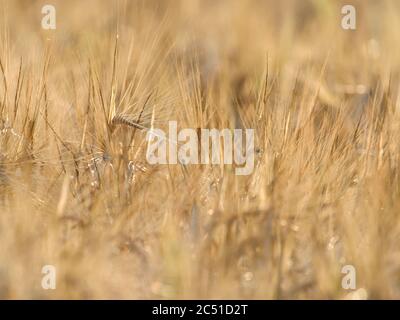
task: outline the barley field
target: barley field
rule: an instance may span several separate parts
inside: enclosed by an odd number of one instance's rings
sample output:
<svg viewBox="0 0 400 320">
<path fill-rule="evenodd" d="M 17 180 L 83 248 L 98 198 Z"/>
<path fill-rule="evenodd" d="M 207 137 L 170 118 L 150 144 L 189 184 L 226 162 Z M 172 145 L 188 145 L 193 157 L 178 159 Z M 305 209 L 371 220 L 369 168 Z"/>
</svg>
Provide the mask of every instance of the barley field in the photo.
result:
<svg viewBox="0 0 400 320">
<path fill-rule="evenodd" d="M 400 299 L 400 181 L 400 2 L 396 0 L 87 0 L 0 0 L 0 299 Z M 235 175 L 235 165 L 150 164 L 146 158 L 146 133 L 155 128 L 166 128 L 173 119 L 180 128 L 255 129 L 254 168 L 250 175 Z M 356 30 L 342 29 L 342 5 L 351 4 L 356 8 Z M 51 4 L 56 10 L 56 29 L 44 29 L 42 7 Z M 43 288 L 44 266 L 53 266 L 56 271 L 56 288 Z M 356 275 L 354 286 L 346 289 L 342 282 L 349 267 Z"/>
</svg>

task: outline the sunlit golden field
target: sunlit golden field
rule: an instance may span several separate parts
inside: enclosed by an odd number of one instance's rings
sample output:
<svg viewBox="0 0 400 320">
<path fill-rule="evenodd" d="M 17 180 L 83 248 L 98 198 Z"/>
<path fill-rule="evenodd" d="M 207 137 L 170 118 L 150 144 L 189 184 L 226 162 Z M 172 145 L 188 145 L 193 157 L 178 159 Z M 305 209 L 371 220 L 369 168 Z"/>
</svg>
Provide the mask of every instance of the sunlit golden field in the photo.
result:
<svg viewBox="0 0 400 320">
<path fill-rule="evenodd" d="M 365 299 L 400 298 L 400 2 L 396 0 L 161 0 L 0 0 L 0 297 L 4 299 L 234 299 Z M 252 175 L 236 176 L 233 165 L 151 165 L 146 158 L 146 130 L 166 127 L 169 120 L 177 120 L 179 128 L 253 128 L 255 133 L 255 161 Z M 357 30 L 343 30 L 341 7 L 352 3 L 357 9 Z M 56 6 L 57 29 L 43 30 L 41 8 L 48 3 Z M 44 265 L 53 265 L 57 270 L 56 290 L 44 290 L 41 285 Z M 356 271 L 356 290 L 342 288 L 342 266 L 353 265 Z"/>
</svg>

